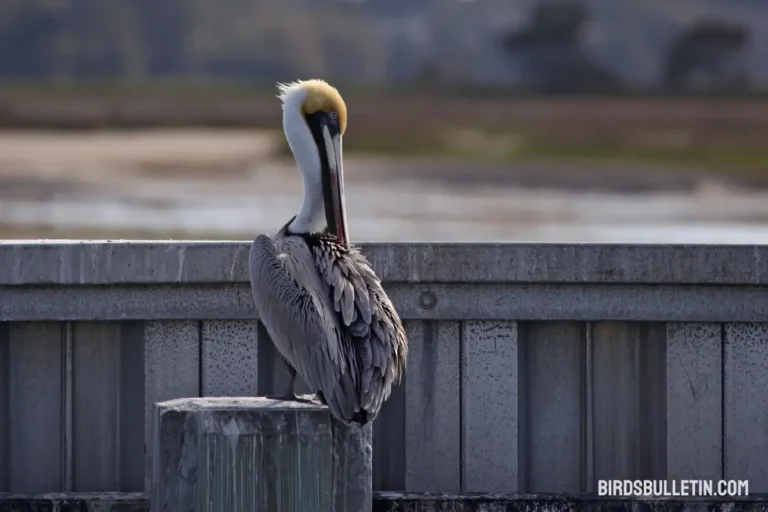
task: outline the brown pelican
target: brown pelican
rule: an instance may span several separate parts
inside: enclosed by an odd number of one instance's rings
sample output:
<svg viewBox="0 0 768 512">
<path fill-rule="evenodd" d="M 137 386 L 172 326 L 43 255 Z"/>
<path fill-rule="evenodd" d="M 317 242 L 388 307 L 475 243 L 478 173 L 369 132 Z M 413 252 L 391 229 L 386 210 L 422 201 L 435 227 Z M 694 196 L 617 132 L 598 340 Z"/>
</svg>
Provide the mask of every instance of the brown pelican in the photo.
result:
<svg viewBox="0 0 768 512">
<path fill-rule="evenodd" d="M 252 243 L 249 260 L 252 294 L 260 319 L 289 368 L 291 379 L 285 394 L 273 398 L 305 401 L 294 394 L 294 383 L 297 372 L 316 394 L 315 400 L 327 405 L 334 416 L 345 423 L 365 424 L 374 420 L 384 400 L 389 397 L 393 382 L 399 382 L 404 372 L 407 355 L 406 336 L 400 319 L 366 258 L 355 248 L 349 245 L 344 198 L 341 140 L 347 125 L 347 108 L 338 91 L 321 79 L 278 84 L 285 135 L 303 179 L 304 196 L 301 208 L 272 238 L 262 233 Z"/>
</svg>

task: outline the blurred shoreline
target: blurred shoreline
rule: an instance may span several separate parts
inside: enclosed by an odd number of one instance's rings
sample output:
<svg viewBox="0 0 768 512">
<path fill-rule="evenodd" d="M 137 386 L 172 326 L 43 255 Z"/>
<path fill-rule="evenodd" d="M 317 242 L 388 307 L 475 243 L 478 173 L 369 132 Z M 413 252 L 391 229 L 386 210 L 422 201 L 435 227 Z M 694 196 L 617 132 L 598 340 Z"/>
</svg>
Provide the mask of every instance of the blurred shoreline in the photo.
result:
<svg viewBox="0 0 768 512">
<path fill-rule="evenodd" d="M 761 97 L 724 98 L 702 97 L 464 95 L 413 91 L 396 93 L 342 87 L 351 117 L 345 139 L 345 176 L 350 230 L 355 241 L 463 241 L 768 243 L 768 99 Z M 88 89 L 45 87 L 0 89 L 0 236 L 15 238 L 158 238 L 248 239 L 261 232 L 273 233 L 298 210 L 304 189 L 281 132 L 280 103 L 269 89 Z"/>
<path fill-rule="evenodd" d="M 692 168 L 671 173 L 667 166 L 630 165 L 626 166 L 530 163 L 494 163 L 448 158 L 365 156 L 350 154 L 345 159 L 345 180 L 350 229 L 356 241 L 477 241 L 743 243 L 768 243 L 768 192 L 740 186 L 737 179 Z M 296 165 L 279 151 L 279 132 L 200 129 L 56 134 L 33 132 L 0 132 L 0 236 L 11 238 L 176 238 L 249 239 L 261 232 L 274 233 L 299 208 L 303 191 Z"/>
<path fill-rule="evenodd" d="M 381 91 L 342 87 L 349 110 L 349 128 L 345 136 L 345 152 L 381 157 L 438 158 L 444 161 L 475 161 L 484 165 L 487 177 L 509 175 L 515 181 L 540 182 L 541 172 L 515 174 L 509 170 L 543 162 L 552 169 L 575 168 L 577 172 L 556 172 L 552 181 L 580 181 L 637 183 L 633 167 L 648 169 L 669 167 L 682 176 L 706 172 L 739 180 L 743 186 L 768 187 L 768 96 L 718 97 L 579 96 L 533 96 L 483 93 L 463 96 L 442 91 Z M 89 132 L 121 134 L 126 137 L 149 130 L 201 130 L 211 134 L 218 130 L 245 132 L 268 130 L 273 133 L 275 157 L 288 154 L 281 134 L 280 105 L 271 87 L 243 88 L 212 86 L 208 89 L 144 87 L 49 87 L 0 87 L 0 135 L 8 137 L 19 131 L 77 137 Z M 661 172 L 663 183 L 676 181 Z M 618 169 L 628 169 L 619 176 L 612 176 Z"/>
</svg>

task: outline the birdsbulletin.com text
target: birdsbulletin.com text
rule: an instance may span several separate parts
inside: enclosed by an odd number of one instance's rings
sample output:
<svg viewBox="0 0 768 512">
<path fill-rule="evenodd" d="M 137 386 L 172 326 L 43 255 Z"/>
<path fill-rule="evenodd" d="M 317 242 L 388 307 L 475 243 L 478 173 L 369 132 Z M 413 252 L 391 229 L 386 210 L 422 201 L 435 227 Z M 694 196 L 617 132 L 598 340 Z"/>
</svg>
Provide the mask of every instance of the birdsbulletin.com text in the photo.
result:
<svg viewBox="0 0 768 512">
<path fill-rule="evenodd" d="M 734 496 L 745 496 L 749 495 L 748 480 L 620 480 L 598 480 L 598 495 L 603 496 L 625 497 L 629 496 L 646 497 L 681 497 Z"/>
</svg>

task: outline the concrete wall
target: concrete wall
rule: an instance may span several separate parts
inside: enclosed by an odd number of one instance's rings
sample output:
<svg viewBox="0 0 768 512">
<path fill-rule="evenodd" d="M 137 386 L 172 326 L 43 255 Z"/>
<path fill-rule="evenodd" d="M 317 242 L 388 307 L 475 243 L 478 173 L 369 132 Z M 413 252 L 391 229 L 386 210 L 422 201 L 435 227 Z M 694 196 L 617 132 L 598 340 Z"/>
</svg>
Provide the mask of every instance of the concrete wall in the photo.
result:
<svg viewBox="0 0 768 512">
<path fill-rule="evenodd" d="M 363 246 L 407 325 L 411 356 L 404 386 L 397 388 L 374 426 L 374 489 L 413 492 L 589 492 L 600 478 L 729 478 L 750 480 L 750 493 L 768 492 L 768 411 L 763 404 L 768 392 L 768 247 L 469 244 L 374 244 Z M 271 392 L 286 376 L 252 306 L 247 269 L 248 243 L 4 243 L 0 245 L 0 492 L 32 493 L 145 490 L 149 464 L 146 442 L 152 403 L 185 396 L 253 395 Z"/>
</svg>

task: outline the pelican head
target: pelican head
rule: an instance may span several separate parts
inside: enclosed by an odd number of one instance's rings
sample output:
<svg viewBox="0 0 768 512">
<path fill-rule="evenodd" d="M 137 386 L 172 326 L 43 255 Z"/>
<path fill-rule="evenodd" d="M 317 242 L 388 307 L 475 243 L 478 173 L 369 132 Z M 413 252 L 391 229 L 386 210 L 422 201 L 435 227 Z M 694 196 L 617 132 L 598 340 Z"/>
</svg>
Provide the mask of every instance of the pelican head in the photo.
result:
<svg viewBox="0 0 768 512">
<path fill-rule="evenodd" d="M 344 194 L 342 155 L 342 136 L 345 132 L 347 121 L 347 107 L 337 89 L 322 80 L 313 79 L 277 85 L 283 109 L 283 126 L 287 140 L 304 181 L 304 200 L 299 212 L 290 223 L 289 228 L 293 233 L 311 233 L 327 229 L 343 244 L 348 243 L 347 227 Z"/>
</svg>

